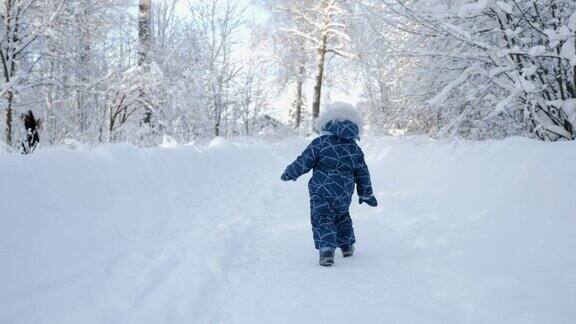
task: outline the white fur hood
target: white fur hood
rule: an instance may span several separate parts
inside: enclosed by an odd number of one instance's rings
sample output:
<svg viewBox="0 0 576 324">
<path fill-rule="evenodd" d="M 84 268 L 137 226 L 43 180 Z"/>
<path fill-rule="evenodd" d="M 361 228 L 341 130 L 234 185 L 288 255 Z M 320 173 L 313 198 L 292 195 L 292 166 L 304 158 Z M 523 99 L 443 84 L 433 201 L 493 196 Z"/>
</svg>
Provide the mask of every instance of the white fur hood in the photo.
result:
<svg viewBox="0 0 576 324">
<path fill-rule="evenodd" d="M 336 102 L 327 106 L 317 119 L 315 123 L 315 129 L 321 133 L 326 131 L 331 132 L 325 127 L 331 122 L 343 122 L 348 121 L 356 125 L 358 129 L 358 133 L 356 137 L 359 138 L 362 133 L 362 116 L 361 112 L 350 104 L 341 102 Z"/>
</svg>

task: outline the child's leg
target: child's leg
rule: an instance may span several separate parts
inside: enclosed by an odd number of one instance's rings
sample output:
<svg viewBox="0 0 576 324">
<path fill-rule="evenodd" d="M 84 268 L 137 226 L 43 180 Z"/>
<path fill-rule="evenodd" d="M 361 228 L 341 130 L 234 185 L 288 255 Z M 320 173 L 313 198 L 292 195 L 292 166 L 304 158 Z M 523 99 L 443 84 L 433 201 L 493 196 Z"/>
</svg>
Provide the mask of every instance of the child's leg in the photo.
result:
<svg viewBox="0 0 576 324">
<path fill-rule="evenodd" d="M 333 250 L 337 247 L 336 240 L 335 212 L 332 210 L 330 202 L 323 199 L 311 199 L 311 220 L 314 240 L 316 249 L 323 250 Z"/>
<path fill-rule="evenodd" d="M 349 212 L 339 213 L 335 220 L 335 224 L 337 236 L 337 247 L 349 246 L 355 243 L 355 239 L 353 225 Z"/>
</svg>

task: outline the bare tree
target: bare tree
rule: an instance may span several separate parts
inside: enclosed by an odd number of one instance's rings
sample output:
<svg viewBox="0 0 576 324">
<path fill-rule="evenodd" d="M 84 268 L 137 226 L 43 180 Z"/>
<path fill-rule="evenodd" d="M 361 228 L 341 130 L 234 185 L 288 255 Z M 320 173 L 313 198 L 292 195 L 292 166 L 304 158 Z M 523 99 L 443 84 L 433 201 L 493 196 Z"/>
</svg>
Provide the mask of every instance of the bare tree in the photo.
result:
<svg viewBox="0 0 576 324">
<path fill-rule="evenodd" d="M 319 1 L 299 0 L 293 0 L 279 6 L 279 8 L 292 18 L 292 27 L 285 30 L 294 37 L 300 38 L 305 41 L 307 45 L 306 49 L 314 52 L 316 57 L 316 68 L 314 80 L 314 90 L 312 106 L 312 116 L 314 119 L 318 117 L 320 110 L 323 83 L 325 74 L 326 59 L 328 54 L 333 54 L 347 58 L 352 58 L 355 56 L 346 50 L 349 41 L 349 37 L 346 31 L 348 26 L 340 20 L 347 14 L 338 0 L 323 0 Z"/>
<path fill-rule="evenodd" d="M 8 145 L 14 145 L 14 118 L 17 95 L 21 92 L 30 88 L 32 83 L 29 77 L 37 63 L 41 59 L 41 55 L 30 57 L 34 46 L 45 31 L 52 27 L 53 22 L 57 20 L 59 12 L 65 0 L 56 1 L 47 5 L 36 0 L 4 0 L 0 6 L 0 53 L 0 59 L 2 75 L 2 83 L 1 94 L 5 101 L 5 140 Z M 38 9 L 43 6 L 44 12 Z"/>
<path fill-rule="evenodd" d="M 240 27 L 244 25 L 242 14 L 245 10 L 239 0 L 210 0 L 190 3 L 190 9 L 192 16 L 191 27 L 198 32 L 203 48 L 202 54 L 205 58 L 205 70 L 204 81 L 208 88 L 207 109 L 207 114 L 212 123 L 214 136 L 223 136 L 228 111 L 232 106 L 233 101 L 231 97 L 232 93 L 233 80 L 237 78 L 241 69 L 232 59 L 232 49 L 238 42 L 237 37 Z"/>
<path fill-rule="evenodd" d="M 2 65 L 3 79 L 5 83 L 3 91 L 3 96 L 6 101 L 5 112 L 5 128 L 5 142 L 9 145 L 13 145 L 14 102 L 15 100 L 15 95 L 19 81 L 17 76 L 18 63 L 21 59 L 27 47 L 31 45 L 37 38 L 37 34 L 29 32 L 28 27 L 24 18 L 27 9 L 34 4 L 34 1 L 5 0 L 3 2 L 0 14 L 2 33 L 2 38 L 0 41 L 0 57 Z"/>
<path fill-rule="evenodd" d="M 141 70 L 146 75 L 150 70 L 150 65 L 152 41 L 152 0 L 139 0 L 138 31 L 138 38 L 139 42 L 138 53 L 138 63 Z M 140 99 L 145 112 L 145 116 L 143 122 L 148 125 L 151 125 L 152 119 L 152 111 L 149 105 L 146 92 L 142 86 Z M 145 82 L 147 81 L 143 80 L 141 81 Z"/>
</svg>

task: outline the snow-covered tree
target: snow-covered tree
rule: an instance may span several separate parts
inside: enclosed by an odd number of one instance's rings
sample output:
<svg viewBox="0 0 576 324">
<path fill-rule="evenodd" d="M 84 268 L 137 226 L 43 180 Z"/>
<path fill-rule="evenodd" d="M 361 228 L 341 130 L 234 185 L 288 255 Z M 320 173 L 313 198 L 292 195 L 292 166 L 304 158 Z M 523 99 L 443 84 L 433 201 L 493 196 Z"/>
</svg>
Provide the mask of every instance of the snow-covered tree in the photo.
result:
<svg viewBox="0 0 576 324">
<path fill-rule="evenodd" d="M 236 0 L 210 0 L 190 3 L 190 11 L 192 15 L 191 24 L 193 29 L 197 31 L 203 48 L 198 54 L 204 58 L 204 82 L 207 88 L 208 96 L 205 103 L 206 114 L 211 122 L 214 136 L 225 135 L 226 117 L 232 103 L 232 81 L 238 75 L 240 68 L 232 58 L 232 48 L 238 42 L 237 35 L 239 29 L 243 23 L 241 2 Z"/>
<path fill-rule="evenodd" d="M 14 145 L 15 115 L 20 110 L 29 110 L 31 104 L 27 102 L 23 96 L 25 92 L 29 92 L 35 83 L 30 76 L 40 58 L 35 51 L 36 44 L 40 42 L 47 30 L 51 28 L 58 16 L 64 2 L 63 0 L 50 2 L 38 0 L 4 0 L 0 5 L 0 53 L 0 57 L 2 76 L 2 83 L 0 89 L 1 94 L 4 100 L 4 118 L 5 134 L 4 138 L 7 145 Z"/>
<path fill-rule="evenodd" d="M 306 101 L 305 86 L 310 74 L 313 54 L 309 48 L 307 39 L 299 37 L 293 37 L 293 33 L 287 33 L 285 29 L 293 27 L 294 23 L 293 18 L 293 14 L 289 11 L 280 9 L 285 5 L 285 1 L 275 0 L 262 0 L 259 5 L 267 11 L 271 17 L 266 24 L 265 28 L 261 29 L 260 38 L 269 43 L 270 51 L 274 60 L 274 65 L 276 68 L 273 73 L 276 80 L 275 85 L 275 89 L 280 96 L 288 91 L 290 98 L 290 103 L 289 112 L 290 124 L 295 128 L 299 128 L 303 122 L 306 108 Z"/>
<path fill-rule="evenodd" d="M 322 94 L 322 89 L 325 73 L 327 55 L 332 54 L 344 57 L 349 59 L 355 56 L 348 51 L 349 36 L 347 32 L 348 25 L 346 23 L 347 12 L 344 8 L 344 1 L 332 0 L 311 1 L 307 0 L 291 0 L 289 1 L 282 1 L 277 5 L 276 10 L 280 10 L 288 17 L 286 26 L 283 31 L 296 39 L 296 51 L 300 45 L 300 52 L 305 53 L 309 51 L 314 53 L 316 63 L 314 81 L 314 87 L 312 107 L 312 115 L 314 119 L 319 116 Z M 305 71 L 305 64 L 298 64 L 298 75 L 303 75 L 302 71 Z"/>
<path fill-rule="evenodd" d="M 413 87 L 403 87 L 407 97 L 416 98 L 418 109 L 411 109 L 406 119 L 418 116 L 424 117 L 426 131 L 445 136 L 463 136 L 471 138 L 485 138 L 529 134 L 544 140 L 575 139 L 574 78 L 574 27 L 576 5 L 571 1 L 556 0 L 543 2 L 530 0 L 490 1 L 486 0 L 457 2 L 443 0 L 427 1 L 425 6 L 422 1 L 368 1 L 362 1 L 368 15 L 378 22 L 374 31 L 389 40 L 391 33 L 383 29 L 384 25 L 389 29 L 404 33 L 405 38 L 401 46 L 395 46 L 390 54 L 409 58 L 403 79 L 411 81 Z"/>
</svg>

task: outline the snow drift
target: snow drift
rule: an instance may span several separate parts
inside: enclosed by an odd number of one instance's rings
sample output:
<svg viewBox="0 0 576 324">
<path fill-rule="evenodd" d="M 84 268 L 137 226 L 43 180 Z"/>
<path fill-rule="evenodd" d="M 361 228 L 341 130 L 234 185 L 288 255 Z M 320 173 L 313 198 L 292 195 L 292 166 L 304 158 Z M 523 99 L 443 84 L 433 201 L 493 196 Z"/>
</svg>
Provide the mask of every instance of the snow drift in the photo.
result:
<svg viewBox="0 0 576 324">
<path fill-rule="evenodd" d="M 277 323 L 331 321 L 336 322 L 442 323 L 571 323 L 576 317 L 576 234 L 574 189 L 576 185 L 576 142 L 543 143 L 515 137 L 504 141 L 439 143 L 434 141 L 369 138 L 361 142 L 368 161 L 380 206 L 375 209 L 354 205 L 351 210 L 357 233 L 357 254 L 351 260 L 338 258 L 333 269 L 317 267 L 309 223 L 306 181 L 284 184 L 278 179 L 284 167 L 308 144 L 298 138 L 275 144 L 264 143 L 244 144 L 219 139 L 204 147 L 138 149 L 128 145 L 105 145 L 92 150 L 47 149 L 30 156 L 0 154 L 0 323 Z"/>
</svg>

